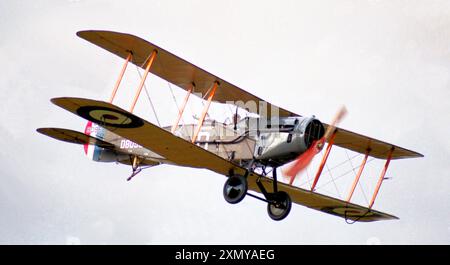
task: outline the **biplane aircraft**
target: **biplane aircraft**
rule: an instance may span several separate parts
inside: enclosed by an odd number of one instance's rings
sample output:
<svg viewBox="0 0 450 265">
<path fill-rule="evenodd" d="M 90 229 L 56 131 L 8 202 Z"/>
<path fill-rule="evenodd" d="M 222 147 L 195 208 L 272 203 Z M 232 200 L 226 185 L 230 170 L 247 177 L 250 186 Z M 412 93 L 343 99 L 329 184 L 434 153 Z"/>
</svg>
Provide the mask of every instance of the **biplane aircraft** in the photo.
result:
<svg viewBox="0 0 450 265">
<path fill-rule="evenodd" d="M 116 162 L 132 166 L 130 180 L 143 168 L 164 164 L 207 169 L 227 177 L 223 190 L 223 196 L 228 203 L 237 204 L 248 195 L 266 203 L 269 216 L 274 220 L 282 220 L 290 213 L 292 202 L 355 222 L 366 222 L 399 218 L 373 209 L 373 205 L 391 160 L 407 158 L 422 157 L 419 153 L 388 143 L 343 129 L 336 126 L 346 111 L 342 109 L 329 125 L 313 117 L 302 116 L 269 103 L 145 40 L 129 34 L 107 31 L 90 30 L 77 32 L 78 36 L 126 60 L 108 102 L 90 99 L 70 97 L 52 98 L 51 102 L 89 121 L 83 133 L 61 128 L 38 128 L 38 132 L 62 141 L 83 145 L 87 156 L 97 162 Z M 160 127 L 132 114 L 146 80 L 149 72 L 188 92 L 187 93 L 173 126 Z M 316 192 L 316 186 L 333 145 L 363 154 L 363 159 L 346 200 L 339 199 Z M 369 156 L 386 161 L 381 173 L 371 200 L 367 207 L 350 202 L 353 194 Z M 130 62 L 145 70 L 129 111 L 112 104 L 127 66 Z M 294 186 L 292 181 L 324 147 L 328 143 L 310 190 Z M 220 103 L 231 104 L 236 107 L 236 114 L 229 124 L 213 121 L 204 121 L 212 100 Z M 190 95 L 203 95 L 204 109 L 196 124 L 179 124 Z M 290 168 L 283 173 L 291 178 L 288 184 L 277 178 L 277 168 L 291 162 Z M 256 115 L 238 119 L 237 108 L 243 108 Z"/>
</svg>

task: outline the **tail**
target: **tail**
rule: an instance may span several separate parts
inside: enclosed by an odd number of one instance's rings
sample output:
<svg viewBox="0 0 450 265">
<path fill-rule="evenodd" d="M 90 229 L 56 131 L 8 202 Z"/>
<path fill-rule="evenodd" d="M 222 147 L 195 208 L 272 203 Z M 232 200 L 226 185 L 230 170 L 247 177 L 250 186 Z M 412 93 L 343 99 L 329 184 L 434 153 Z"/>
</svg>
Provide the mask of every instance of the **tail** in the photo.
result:
<svg viewBox="0 0 450 265">
<path fill-rule="evenodd" d="M 96 161 L 100 161 L 104 160 L 105 156 L 104 155 L 105 151 L 110 151 L 96 145 L 88 144 L 84 144 L 84 151 L 86 156 L 90 159 Z M 102 140 L 104 139 L 105 131 L 106 130 L 96 124 L 89 121 L 86 126 L 85 129 L 85 134 L 96 138 Z"/>
</svg>

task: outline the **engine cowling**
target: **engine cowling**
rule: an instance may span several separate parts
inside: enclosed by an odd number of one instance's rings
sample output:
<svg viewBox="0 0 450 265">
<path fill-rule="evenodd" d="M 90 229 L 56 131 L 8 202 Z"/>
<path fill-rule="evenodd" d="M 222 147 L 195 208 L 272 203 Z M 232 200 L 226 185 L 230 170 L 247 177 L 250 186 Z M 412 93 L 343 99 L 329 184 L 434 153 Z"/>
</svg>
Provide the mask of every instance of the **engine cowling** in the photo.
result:
<svg viewBox="0 0 450 265">
<path fill-rule="evenodd" d="M 314 141 L 320 139 L 324 134 L 324 127 L 322 123 L 314 117 L 286 117 L 279 120 L 278 131 L 272 126 L 271 131 L 260 133 L 255 150 L 255 158 L 265 163 L 265 164 L 278 166 L 289 162 L 293 160 L 310 147 Z"/>
</svg>

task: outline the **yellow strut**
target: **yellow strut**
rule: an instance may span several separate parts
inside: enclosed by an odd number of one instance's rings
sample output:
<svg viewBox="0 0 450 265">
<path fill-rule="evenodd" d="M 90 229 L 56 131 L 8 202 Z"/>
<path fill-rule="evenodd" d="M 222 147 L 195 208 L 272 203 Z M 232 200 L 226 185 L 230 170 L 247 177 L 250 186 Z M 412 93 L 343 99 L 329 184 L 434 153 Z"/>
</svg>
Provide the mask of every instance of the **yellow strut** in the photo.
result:
<svg viewBox="0 0 450 265">
<path fill-rule="evenodd" d="M 187 104 L 189 97 L 190 96 L 192 91 L 195 86 L 193 83 L 192 85 L 189 89 L 187 95 L 186 95 L 182 105 L 179 111 L 178 116 L 176 120 L 171 129 L 171 131 L 173 134 L 178 126 L 180 120 L 183 114 L 185 108 Z"/>
<path fill-rule="evenodd" d="M 124 64 L 120 73 L 118 79 L 115 84 L 114 88 L 109 100 L 109 103 L 112 103 L 114 99 L 120 84 L 126 69 L 129 62 L 132 58 L 132 54 L 130 51 L 129 53 Z"/>
<path fill-rule="evenodd" d="M 216 81 L 215 81 L 212 89 L 209 94 L 207 103 L 204 109 L 200 118 L 195 132 L 192 139 L 192 143 L 195 143 L 196 140 L 203 124 L 204 120 L 211 103 L 213 97 L 218 86 L 218 82 Z"/>
<path fill-rule="evenodd" d="M 148 61 L 146 69 L 144 74 L 139 85 L 133 101 L 130 110 L 130 112 L 134 112 L 133 111 L 138 99 L 143 87 L 147 76 L 150 70 L 150 68 L 157 54 L 157 50 L 153 50 Z"/>
</svg>

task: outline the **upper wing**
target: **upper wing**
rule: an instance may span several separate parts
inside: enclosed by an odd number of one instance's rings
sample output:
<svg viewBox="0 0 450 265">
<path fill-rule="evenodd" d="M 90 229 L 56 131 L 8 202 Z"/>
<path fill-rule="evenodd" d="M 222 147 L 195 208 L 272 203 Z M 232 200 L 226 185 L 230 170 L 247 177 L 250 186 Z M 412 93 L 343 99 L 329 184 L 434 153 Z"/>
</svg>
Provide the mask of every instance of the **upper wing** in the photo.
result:
<svg viewBox="0 0 450 265">
<path fill-rule="evenodd" d="M 195 92 L 201 92 L 204 96 L 210 88 L 214 81 L 218 81 L 220 85 L 215 94 L 214 100 L 218 102 L 225 103 L 232 101 L 236 102 L 240 101 L 247 102 L 252 101 L 256 103 L 259 112 L 260 102 L 265 102 L 267 105 L 267 115 L 270 116 L 272 108 L 278 108 L 280 117 L 291 116 L 302 116 L 271 104 L 248 92 L 202 69 L 167 51 L 145 40 L 133 35 L 123 33 L 108 31 L 89 30 L 76 32 L 78 36 L 125 59 L 130 51 L 133 55 L 132 62 L 138 66 L 143 68 L 146 61 L 153 50 L 158 52 L 150 71 L 161 78 L 185 90 L 189 90 L 192 84 L 195 83 Z M 369 149 L 371 150 L 369 155 L 377 158 L 386 159 L 391 148 L 395 148 L 392 155 L 392 159 L 417 157 L 424 155 L 388 143 L 342 129 L 338 128 L 334 144 L 363 154 Z"/>
<path fill-rule="evenodd" d="M 231 170 L 237 174 L 245 174 L 245 169 L 231 162 L 213 154 L 188 141 L 178 137 L 169 132 L 122 109 L 109 103 L 81 98 L 56 98 L 51 101 L 57 105 L 75 114 L 94 122 L 110 131 L 139 144 L 146 148 L 155 152 L 165 157 L 169 160 L 179 165 L 191 167 L 206 168 L 223 175 L 229 175 Z M 283 183 L 279 183 L 279 189 L 289 193 L 293 202 L 304 206 L 351 220 L 367 222 L 381 220 L 398 219 L 394 216 L 387 214 L 361 206 L 320 194 L 309 191 Z M 272 179 L 264 177 L 255 173 L 250 173 L 248 177 L 249 189 L 260 192 L 255 181 L 260 177 L 269 192 L 272 188 Z"/>
<path fill-rule="evenodd" d="M 383 159 L 387 159 L 391 149 L 394 149 L 392 153 L 391 159 L 399 159 L 406 158 L 423 157 L 423 155 L 417 152 L 406 149 L 392 144 L 359 134 L 341 128 L 337 128 L 334 144 L 335 145 L 360 153 L 365 154 L 367 150 L 371 150 L 370 151 L 369 155 L 376 158 Z M 328 125 L 324 123 L 325 130 Z"/>
<path fill-rule="evenodd" d="M 218 81 L 220 85 L 214 96 L 214 101 L 225 103 L 232 101 L 236 102 L 241 101 L 245 102 L 252 101 L 256 103 L 259 113 L 259 102 L 266 102 L 258 97 L 202 69 L 167 51 L 147 41 L 136 36 L 124 33 L 105 31 L 90 30 L 77 32 L 78 36 L 125 59 L 127 58 L 129 52 L 131 51 L 133 55 L 132 62 L 141 68 L 145 68 L 145 63 L 152 51 L 156 50 L 158 53 L 151 67 L 150 72 L 171 83 L 186 90 L 190 89 L 194 82 L 195 88 L 194 92 L 206 95 L 214 82 Z M 279 108 L 279 116 L 300 116 L 295 114 L 267 102 L 267 114 L 270 115 L 272 106 Z"/>
</svg>

